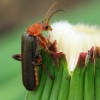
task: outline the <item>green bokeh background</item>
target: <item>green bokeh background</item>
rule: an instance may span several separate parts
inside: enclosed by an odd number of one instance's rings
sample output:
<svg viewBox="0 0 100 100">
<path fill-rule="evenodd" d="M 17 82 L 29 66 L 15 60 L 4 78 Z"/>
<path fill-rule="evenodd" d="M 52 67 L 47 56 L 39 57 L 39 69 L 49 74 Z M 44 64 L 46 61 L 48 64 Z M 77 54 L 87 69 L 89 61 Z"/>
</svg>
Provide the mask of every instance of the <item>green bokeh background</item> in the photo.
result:
<svg viewBox="0 0 100 100">
<path fill-rule="evenodd" d="M 16 28 L 6 33 L 2 38 L 0 36 L 0 100 L 24 100 L 25 96 L 27 92 L 24 87 L 22 83 L 21 68 L 21 63 L 12 59 L 12 57 L 11 57 L 13 54 L 20 53 L 21 47 L 21 36 L 22 34 L 25 30 L 29 26 L 36 21 L 37 21 L 37 18 L 36 18 L 31 21 Z M 84 5 L 80 5 L 77 7 L 73 7 L 70 9 L 69 10 L 65 9 L 67 12 L 68 13 L 61 13 L 57 14 L 52 18 L 51 23 L 55 22 L 56 21 L 63 20 L 67 20 L 71 23 L 74 24 L 78 23 L 82 23 L 92 25 L 96 25 L 100 26 L 100 1 L 98 0 L 97 2 L 96 0 L 94 1 L 91 0 L 91 2 Z"/>
</svg>

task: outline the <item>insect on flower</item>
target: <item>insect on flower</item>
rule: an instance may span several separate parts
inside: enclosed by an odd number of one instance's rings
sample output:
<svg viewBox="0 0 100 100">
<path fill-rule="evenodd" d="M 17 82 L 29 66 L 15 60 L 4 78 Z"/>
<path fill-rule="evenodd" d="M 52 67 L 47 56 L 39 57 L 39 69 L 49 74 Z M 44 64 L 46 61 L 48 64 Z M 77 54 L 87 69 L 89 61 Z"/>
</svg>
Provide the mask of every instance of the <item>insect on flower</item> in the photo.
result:
<svg viewBox="0 0 100 100">
<path fill-rule="evenodd" d="M 27 30 L 22 36 L 21 49 L 21 54 L 16 54 L 12 56 L 15 60 L 21 61 L 22 65 L 22 76 L 23 84 L 27 90 L 31 91 L 36 89 L 39 83 L 38 80 L 38 74 L 36 66 L 41 65 L 47 74 L 50 78 L 52 81 L 53 79 L 53 77 L 52 76 L 45 66 L 42 62 L 42 58 L 40 54 L 40 50 L 39 45 L 46 51 L 51 54 L 54 52 L 49 50 L 49 45 L 51 45 L 51 44 L 42 34 L 42 32 L 43 30 L 48 31 L 48 30 L 52 31 L 52 29 L 50 25 L 49 24 L 50 19 L 55 13 L 59 11 L 64 11 L 62 10 L 61 9 L 56 11 L 52 14 L 51 15 L 48 19 L 48 22 L 46 19 L 47 16 L 50 11 L 53 7 L 53 6 L 57 4 L 57 2 L 53 4 L 48 11 L 45 16 L 44 21 L 38 22 L 30 26 Z"/>
<path fill-rule="evenodd" d="M 44 48 L 47 52 L 52 53 L 50 50 L 49 52 L 48 45 L 52 44 L 49 42 L 51 41 L 48 41 L 44 36 L 43 38 L 42 31 L 52 31 L 52 29 L 49 22 L 50 22 L 51 17 L 56 13 L 60 11 L 64 11 L 65 13 L 65 11 L 61 9 L 57 10 L 51 14 L 51 15 L 48 19 L 47 21 L 47 16 L 53 7 L 57 4 L 59 3 L 57 2 L 55 2 L 50 8 L 47 12 L 44 18 L 44 21 L 37 22 L 29 27 L 27 30 L 27 32 L 29 35 L 36 36 L 38 37 L 39 45 Z"/>
</svg>

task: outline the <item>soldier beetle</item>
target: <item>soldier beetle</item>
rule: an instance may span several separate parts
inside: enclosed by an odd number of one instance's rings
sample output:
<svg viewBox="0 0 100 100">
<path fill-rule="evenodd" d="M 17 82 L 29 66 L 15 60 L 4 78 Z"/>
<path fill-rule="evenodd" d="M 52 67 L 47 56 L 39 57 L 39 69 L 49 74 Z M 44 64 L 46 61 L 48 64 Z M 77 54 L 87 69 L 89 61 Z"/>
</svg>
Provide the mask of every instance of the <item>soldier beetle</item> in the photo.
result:
<svg viewBox="0 0 100 100">
<path fill-rule="evenodd" d="M 36 89 L 39 83 L 38 82 L 38 75 L 36 66 L 39 65 L 41 65 L 43 67 L 47 74 L 50 78 L 51 79 L 53 79 L 51 74 L 49 72 L 45 66 L 41 61 L 42 57 L 41 59 L 39 44 L 38 46 L 38 37 L 29 35 L 30 34 L 25 33 L 22 35 L 22 39 L 21 46 L 22 46 L 21 50 L 21 54 L 16 54 L 12 56 L 13 58 L 19 61 L 21 61 L 22 65 L 22 78 L 23 84 L 28 91 L 31 91 Z"/>
<path fill-rule="evenodd" d="M 48 21 L 46 21 L 46 18 L 48 14 L 53 7 L 53 6 L 57 4 L 57 3 L 58 2 L 54 3 L 48 11 L 45 16 L 44 21 L 38 22 L 30 26 L 27 30 L 22 36 L 21 49 L 21 54 L 14 54 L 12 57 L 16 60 L 21 61 L 22 65 L 22 76 L 23 84 L 28 91 L 31 91 L 36 89 L 39 83 L 38 80 L 38 74 L 36 66 L 39 65 L 41 65 L 47 74 L 50 78 L 52 81 L 53 79 L 53 77 L 52 76 L 43 63 L 41 62 L 42 60 L 40 53 L 40 50 L 39 45 L 44 49 L 51 54 L 52 54 L 54 50 L 52 49 L 49 50 L 50 47 L 51 49 L 54 45 L 49 42 L 50 41 L 46 39 L 42 34 L 42 32 L 43 30 L 48 31 L 48 30 L 52 31 L 52 29 L 50 25 L 49 24 L 50 19 L 55 13 L 59 11 L 63 11 L 64 10 L 60 9 L 56 11 L 52 14 L 51 15 L 48 19 Z"/>
</svg>

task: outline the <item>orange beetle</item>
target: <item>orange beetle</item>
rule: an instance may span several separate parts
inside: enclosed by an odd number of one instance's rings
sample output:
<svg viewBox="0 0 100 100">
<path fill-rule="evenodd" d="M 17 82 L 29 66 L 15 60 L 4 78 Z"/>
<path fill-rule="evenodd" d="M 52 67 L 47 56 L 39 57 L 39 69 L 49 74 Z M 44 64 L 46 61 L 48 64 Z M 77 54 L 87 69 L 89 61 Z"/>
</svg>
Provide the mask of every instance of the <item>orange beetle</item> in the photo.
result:
<svg viewBox="0 0 100 100">
<path fill-rule="evenodd" d="M 44 18 L 44 21 L 38 22 L 32 25 L 27 29 L 27 33 L 30 35 L 35 36 L 37 36 L 39 40 L 39 45 L 43 47 L 47 52 L 51 53 L 53 52 L 49 51 L 48 47 L 48 43 L 51 43 L 42 35 L 42 31 L 49 31 L 47 30 L 52 31 L 52 29 L 50 25 L 49 26 L 49 22 L 51 18 L 56 12 L 61 11 L 65 11 L 61 9 L 60 9 L 52 13 L 50 17 L 49 17 L 47 22 L 46 19 L 48 18 L 46 18 L 51 9 L 57 4 L 59 3 L 57 2 L 55 2 L 50 8 L 46 14 Z"/>
<path fill-rule="evenodd" d="M 63 53 L 57 53 L 56 42 L 55 40 L 53 43 L 52 43 L 43 36 L 42 33 L 43 30 L 48 31 L 48 30 L 52 31 L 52 29 L 50 25 L 49 24 L 50 19 L 53 15 L 54 14 L 59 11 L 64 11 L 62 10 L 58 10 L 56 11 L 52 14 L 51 15 L 48 19 L 48 21 L 46 21 L 46 17 L 50 11 L 52 7 L 56 4 L 58 4 L 56 3 L 58 2 L 54 3 L 48 11 L 45 16 L 44 21 L 38 22 L 34 24 L 27 29 L 27 33 L 26 31 L 22 36 L 22 40 L 21 44 L 22 42 L 21 54 L 14 54 L 12 57 L 16 60 L 21 61 L 22 65 L 22 77 L 23 83 L 25 87 L 28 91 L 31 91 L 36 89 L 39 83 L 38 80 L 38 72 L 36 67 L 37 65 L 41 65 L 51 80 L 53 80 L 53 77 L 52 76 L 46 67 L 41 61 L 42 60 L 39 49 L 39 45 L 41 46 L 48 52 L 52 55 L 53 55 L 54 61 L 58 62 L 58 57 Z"/>
</svg>

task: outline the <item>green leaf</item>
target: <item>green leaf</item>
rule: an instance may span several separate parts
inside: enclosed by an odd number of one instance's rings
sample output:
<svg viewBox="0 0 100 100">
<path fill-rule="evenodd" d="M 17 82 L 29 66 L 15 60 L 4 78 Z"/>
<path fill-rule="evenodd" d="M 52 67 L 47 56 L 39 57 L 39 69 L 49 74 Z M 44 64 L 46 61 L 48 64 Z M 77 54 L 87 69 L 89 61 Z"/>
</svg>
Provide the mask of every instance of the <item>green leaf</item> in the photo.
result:
<svg viewBox="0 0 100 100">
<path fill-rule="evenodd" d="M 58 66 L 53 64 L 53 60 L 50 54 L 46 53 L 47 52 L 42 51 L 42 62 L 44 63 L 48 70 L 50 72 L 54 79 L 52 80 L 50 80 L 50 79 L 46 73 L 42 68 L 42 65 L 39 69 L 38 73 L 42 73 L 43 74 L 39 75 L 39 84 L 38 88 L 34 91 L 30 92 L 27 93 L 26 100 L 64 100 L 68 98 L 69 87 L 70 81 L 70 76 L 69 76 L 67 63 L 65 58 L 63 55 L 60 59 L 59 57 L 59 68 Z"/>
<path fill-rule="evenodd" d="M 95 88 L 95 100 L 99 100 L 100 98 L 100 56 L 99 51 L 100 53 L 100 49 L 99 47 L 98 52 L 96 49 L 95 58 L 95 86 L 94 84 Z"/>
<path fill-rule="evenodd" d="M 75 68 L 72 75 L 70 85 L 69 98 L 68 100 L 83 100 L 84 93 L 83 89 L 84 91 L 84 78 L 86 67 L 85 68 L 85 63 L 86 53 L 81 53 L 79 57 L 79 59 Z"/>
<path fill-rule="evenodd" d="M 94 63 L 90 61 L 89 61 L 86 67 L 85 77 L 84 90 L 84 100 L 94 100 Z"/>
</svg>

